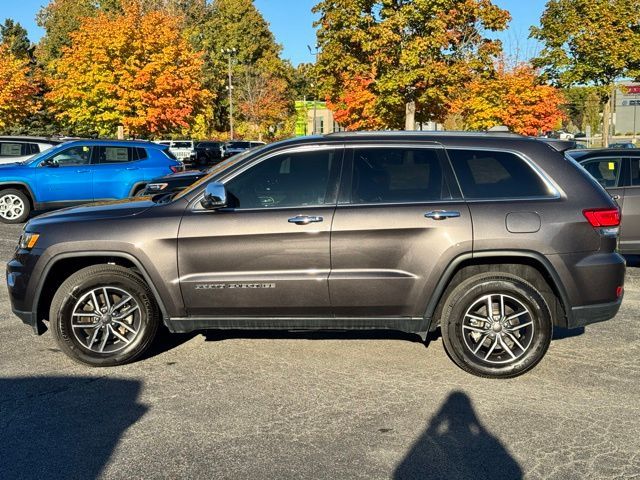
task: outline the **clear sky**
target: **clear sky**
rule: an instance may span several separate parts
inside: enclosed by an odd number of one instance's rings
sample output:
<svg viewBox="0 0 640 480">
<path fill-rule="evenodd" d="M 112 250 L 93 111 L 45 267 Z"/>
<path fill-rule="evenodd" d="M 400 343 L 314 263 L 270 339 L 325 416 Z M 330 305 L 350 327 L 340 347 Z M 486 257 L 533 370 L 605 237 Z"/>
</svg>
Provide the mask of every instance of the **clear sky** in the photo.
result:
<svg viewBox="0 0 640 480">
<path fill-rule="evenodd" d="M 255 0 L 256 5 L 270 24 L 278 42 L 283 46 L 283 56 L 288 59 L 295 65 L 313 60 L 306 46 L 315 44 L 315 34 L 313 26 L 314 17 L 310 10 L 317 0 Z M 503 40 L 507 53 L 512 54 L 518 52 L 521 59 L 529 58 L 537 53 L 538 46 L 528 38 L 528 30 L 531 25 L 538 24 L 546 0 L 494 0 L 495 4 L 510 11 L 513 18 L 508 31 L 497 36 Z M 40 38 L 42 32 L 35 23 L 35 15 L 42 5 L 46 4 L 48 0 L 0 0 L 0 21 L 4 22 L 4 18 L 12 18 L 18 21 L 29 31 L 30 39 L 35 42 Z"/>
</svg>

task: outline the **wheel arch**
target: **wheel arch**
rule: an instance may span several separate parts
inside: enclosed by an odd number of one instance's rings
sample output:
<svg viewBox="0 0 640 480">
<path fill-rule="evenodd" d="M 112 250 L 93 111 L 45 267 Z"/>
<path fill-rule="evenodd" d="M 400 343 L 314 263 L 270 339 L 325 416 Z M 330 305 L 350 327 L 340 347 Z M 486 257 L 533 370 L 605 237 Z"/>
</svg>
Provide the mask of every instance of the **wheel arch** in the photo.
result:
<svg viewBox="0 0 640 480">
<path fill-rule="evenodd" d="M 25 193 L 30 203 L 31 210 L 35 210 L 35 196 L 31 188 L 27 183 L 19 181 L 7 181 L 5 182 L 0 182 L 0 191 L 13 188 L 21 191 Z"/>
<path fill-rule="evenodd" d="M 433 331 L 438 326 L 443 303 L 451 290 L 459 283 L 472 274 L 487 271 L 494 271 L 504 270 L 504 266 L 540 287 L 540 280 L 548 286 L 548 290 L 541 292 L 550 309 L 556 326 L 565 327 L 569 324 L 568 318 L 571 314 L 571 307 L 566 290 L 558 274 L 549 261 L 543 255 L 532 251 L 505 250 L 503 251 L 486 251 L 462 255 L 456 258 L 448 265 L 437 284 L 429 300 L 424 315 L 423 332 Z"/>
<path fill-rule="evenodd" d="M 48 318 L 49 310 L 53 296 L 62 283 L 72 274 L 81 269 L 89 266 L 103 264 L 113 264 L 132 269 L 142 277 L 151 290 L 164 320 L 168 318 L 166 307 L 152 279 L 140 261 L 132 255 L 122 252 L 100 251 L 91 252 L 63 253 L 53 257 L 45 267 L 36 288 L 32 306 L 32 310 L 36 316 L 36 333 L 40 334 L 45 331 L 41 320 Z"/>
<path fill-rule="evenodd" d="M 132 197 L 136 195 L 139 191 L 144 189 L 149 182 L 145 181 L 140 181 L 135 183 L 129 191 L 129 197 Z"/>
</svg>

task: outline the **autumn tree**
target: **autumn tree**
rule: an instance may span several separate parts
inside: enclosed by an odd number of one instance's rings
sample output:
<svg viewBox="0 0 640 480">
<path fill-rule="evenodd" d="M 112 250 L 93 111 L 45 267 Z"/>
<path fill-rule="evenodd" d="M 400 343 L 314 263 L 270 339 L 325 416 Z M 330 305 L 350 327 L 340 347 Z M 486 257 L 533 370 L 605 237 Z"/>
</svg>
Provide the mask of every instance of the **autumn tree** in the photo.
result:
<svg viewBox="0 0 640 480">
<path fill-rule="evenodd" d="M 381 124 L 389 128 L 413 127 L 415 121 L 442 120 L 446 114 L 448 100 L 453 91 L 478 75 L 483 75 L 490 71 L 495 57 L 501 50 L 500 41 L 489 39 L 485 32 L 504 30 L 510 17 L 508 12 L 497 7 L 489 0 L 436 0 L 432 1 L 382 0 L 322 0 L 313 10 L 321 17 L 318 21 L 318 43 L 321 49 L 318 67 L 324 93 L 333 104 L 345 99 L 346 78 L 368 78 L 367 95 L 375 98 L 375 112 Z M 371 72 L 375 72 L 375 78 L 370 78 Z"/>
<path fill-rule="evenodd" d="M 161 10 L 144 11 L 140 0 L 126 0 L 122 13 L 100 12 L 83 20 L 80 27 L 70 35 L 71 45 L 62 49 L 62 57 L 52 62 L 52 70 L 47 97 L 59 121 L 71 132 L 81 135 L 115 136 L 119 125 L 123 125 L 130 136 L 156 136 L 185 131 L 211 100 L 211 95 L 202 85 L 202 59 L 190 47 L 180 32 L 181 18 Z"/>
<path fill-rule="evenodd" d="M 205 54 L 208 87 L 215 92 L 220 100 L 216 106 L 216 129 L 228 130 L 228 93 L 227 89 L 228 57 L 222 51 L 228 49 L 236 51 L 232 56 L 232 78 L 235 85 L 233 94 L 236 101 L 241 103 L 251 96 L 242 86 L 251 84 L 257 81 L 261 84 L 266 77 L 273 82 L 274 89 L 282 94 L 283 85 L 290 89 L 292 73 L 292 67 L 280 58 L 281 47 L 276 42 L 267 22 L 255 6 L 253 0 L 212 0 L 206 22 L 200 27 L 201 35 L 199 47 Z M 291 92 L 286 92 L 287 102 L 278 101 L 273 104 L 282 109 L 277 116 L 293 115 L 293 96 Z M 256 123 L 245 115 L 255 108 L 240 108 L 237 123 L 239 131 L 251 131 L 248 125 L 243 126 L 242 122 Z M 269 134 L 263 128 L 262 134 Z M 250 81 L 246 81 L 248 74 Z"/>
<path fill-rule="evenodd" d="M 370 87 L 374 81 L 372 76 L 367 77 L 363 76 L 347 77 L 346 75 L 341 80 L 343 87 L 341 93 L 335 101 L 329 99 L 327 103 L 329 109 L 333 112 L 335 121 L 347 130 L 375 130 L 383 128 L 384 124 L 380 118 L 376 113 L 376 97 L 371 91 Z"/>
<path fill-rule="evenodd" d="M 607 146 L 610 127 L 611 98 L 614 82 L 622 78 L 640 78 L 640 31 L 639 24 L 640 0 L 549 0 L 541 19 L 541 26 L 531 28 L 531 37 L 543 43 L 543 48 L 540 54 L 534 61 L 534 65 L 544 68 L 544 72 L 559 85 L 565 87 L 578 84 L 601 86 L 601 100 L 604 105 L 603 122 L 603 143 Z"/>
<path fill-rule="evenodd" d="M 455 99 L 451 106 L 451 113 L 460 115 L 464 123 L 464 129 L 484 130 L 503 124 L 516 133 L 533 136 L 559 127 L 564 115 L 561 107 L 565 100 L 560 91 L 555 87 L 541 83 L 536 71 L 529 64 L 520 64 L 512 68 L 508 68 L 501 62 L 492 77 L 475 79 L 465 87 L 465 94 Z"/>
<path fill-rule="evenodd" d="M 61 56 L 64 48 L 71 45 L 71 34 L 79 28 L 84 18 L 95 15 L 100 11 L 120 11 L 120 0 L 50 0 L 50 2 L 39 11 L 36 17 L 37 24 L 46 31 L 37 48 L 37 56 L 42 63 L 47 64 Z"/>
<path fill-rule="evenodd" d="M 36 100 L 37 88 L 31 80 L 29 59 L 16 56 L 7 44 L 0 44 L 0 131 L 7 132 L 13 132 L 16 126 L 39 108 Z"/>
</svg>

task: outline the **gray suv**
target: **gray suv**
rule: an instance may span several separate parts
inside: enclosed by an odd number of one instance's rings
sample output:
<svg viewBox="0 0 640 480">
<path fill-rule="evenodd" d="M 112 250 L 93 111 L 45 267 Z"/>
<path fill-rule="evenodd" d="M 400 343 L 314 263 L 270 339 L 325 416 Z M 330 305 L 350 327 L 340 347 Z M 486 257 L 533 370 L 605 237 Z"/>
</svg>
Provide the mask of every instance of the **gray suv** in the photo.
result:
<svg viewBox="0 0 640 480">
<path fill-rule="evenodd" d="M 37 217 L 27 224 L 6 273 L 13 311 L 39 334 L 47 323 L 62 350 L 76 361 L 95 366 L 112 366 L 134 360 L 149 347 L 161 323 L 173 332 L 219 329 L 395 329 L 418 334 L 424 339 L 439 327 L 449 356 L 464 370 L 483 377 L 514 377 L 536 366 L 549 347 L 553 327 L 573 328 L 615 317 L 622 301 L 625 261 L 616 251 L 619 210 L 607 192 L 561 150 L 572 144 L 499 133 L 472 134 L 370 133 L 343 133 L 284 141 L 237 155 L 213 168 L 208 175 L 179 193 L 83 206 Z"/>
</svg>

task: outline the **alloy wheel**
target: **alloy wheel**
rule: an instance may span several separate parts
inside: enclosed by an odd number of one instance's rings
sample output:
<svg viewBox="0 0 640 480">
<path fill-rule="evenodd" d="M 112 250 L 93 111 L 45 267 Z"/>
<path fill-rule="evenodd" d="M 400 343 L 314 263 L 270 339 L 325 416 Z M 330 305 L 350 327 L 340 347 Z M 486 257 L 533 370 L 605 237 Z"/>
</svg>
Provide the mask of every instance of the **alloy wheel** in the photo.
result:
<svg viewBox="0 0 640 480">
<path fill-rule="evenodd" d="M 21 198 L 16 195 L 12 194 L 7 194 L 0 197 L 0 217 L 9 220 L 14 220 L 18 218 L 23 214 L 25 210 L 25 206 L 24 202 Z"/>
</svg>

